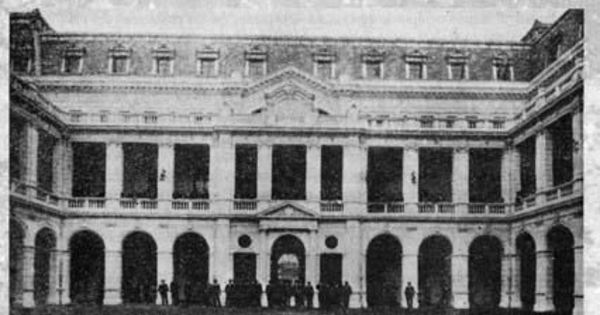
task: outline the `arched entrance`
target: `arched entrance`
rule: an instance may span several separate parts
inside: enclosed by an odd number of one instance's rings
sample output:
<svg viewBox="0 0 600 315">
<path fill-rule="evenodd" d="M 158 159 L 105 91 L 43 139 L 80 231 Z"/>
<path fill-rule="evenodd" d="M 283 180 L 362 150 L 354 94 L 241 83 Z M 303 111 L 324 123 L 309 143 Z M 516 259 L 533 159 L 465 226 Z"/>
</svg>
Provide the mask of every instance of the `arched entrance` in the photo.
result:
<svg viewBox="0 0 600 315">
<path fill-rule="evenodd" d="M 100 236 L 90 231 L 81 231 L 72 236 L 69 244 L 70 256 L 70 298 L 73 303 L 86 304 L 102 304 L 104 295 L 104 280 L 105 268 L 104 264 L 105 260 L 104 243 Z"/>
<path fill-rule="evenodd" d="M 517 237 L 516 242 L 517 254 L 519 258 L 519 265 L 517 266 L 519 271 L 519 277 L 520 297 L 523 310 L 532 311 L 535 303 L 536 264 L 536 250 L 534 238 L 529 233 L 524 232 Z"/>
<path fill-rule="evenodd" d="M 425 307 L 429 306 L 440 307 L 445 307 L 450 305 L 451 297 L 451 264 L 452 246 L 449 240 L 442 236 L 437 235 L 426 238 L 419 247 L 418 274 L 419 281 L 418 286 L 419 290 L 422 294 L 422 300 L 420 306 Z"/>
<path fill-rule="evenodd" d="M 574 304 L 574 249 L 574 239 L 572 234 L 568 229 L 563 226 L 555 226 L 548 232 L 547 237 L 548 248 L 551 252 L 553 261 L 552 266 L 553 300 L 555 308 L 558 314 L 571 314 Z"/>
<path fill-rule="evenodd" d="M 23 272 L 22 268 L 23 264 L 23 251 L 25 232 L 21 225 L 15 220 L 11 219 L 9 222 L 9 231 L 10 235 L 9 246 L 10 255 L 9 268 L 10 268 L 9 281 L 10 292 L 9 294 L 10 304 L 18 304 L 22 302 L 22 294 Z"/>
<path fill-rule="evenodd" d="M 174 276 L 173 280 L 177 283 L 178 288 L 182 288 L 178 291 L 179 297 L 184 298 L 189 303 L 200 303 L 202 300 L 202 293 L 209 280 L 208 278 L 209 270 L 209 248 L 207 243 L 203 237 L 195 233 L 185 233 L 177 238 L 174 245 L 173 263 L 174 267 Z M 177 298 L 172 301 L 180 300 Z M 164 279 L 168 282 L 170 279 Z"/>
<path fill-rule="evenodd" d="M 122 295 L 124 303 L 154 303 L 156 298 L 155 293 L 155 289 L 157 285 L 156 273 L 157 263 L 157 247 L 155 242 L 149 234 L 142 232 L 133 232 L 126 237 L 123 241 L 122 262 Z"/>
<path fill-rule="evenodd" d="M 54 263 L 52 260 L 56 258 L 53 252 L 56 247 L 56 237 L 54 232 L 48 228 L 42 228 L 37 234 L 35 240 L 34 272 L 34 300 L 36 305 L 43 305 L 48 303 L 49 291 L 51 287 L 51 276 L 53 268 L 51 268 Z"/>
<path fill-rule="evenodd" d="M 369 244 L 367 251 L 367 263 L 366 267 L 367 279 L 367 302 L 369 306 L 399 306 L 401 301 L 402 275 L 402 246 L 398 239 L 393 235 L 386 234 L 375 237 Z"/>
<path fill-rule="evenodd" d="M 469 249 L 469 302 L 472 309 L 489 309 L 498 307 L 500 301 L 501 283 L 501 263 L 503 251 L 502 245 L 500 240 L 494 236 L 485 235 L 476 238 L 472 243 Z"/>
<path fill-rule="evenodd" d="M 291 235 L 285 235 L 278 238 L 273 244 L 271 254 L 271 270 L 270 274 L 271 280 L 277 281 L 290 282 L 292 283 L 296 281 L 305 282 L 305 249 L 302 241 L 295 236 Z"/>
</svg>

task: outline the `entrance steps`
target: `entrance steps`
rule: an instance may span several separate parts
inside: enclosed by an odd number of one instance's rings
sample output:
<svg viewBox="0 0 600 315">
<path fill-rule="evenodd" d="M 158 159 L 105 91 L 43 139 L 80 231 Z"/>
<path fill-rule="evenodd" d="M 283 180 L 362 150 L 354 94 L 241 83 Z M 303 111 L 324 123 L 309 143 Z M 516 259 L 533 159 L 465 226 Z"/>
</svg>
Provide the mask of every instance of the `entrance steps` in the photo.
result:
<svg viewBox="0 0 600 315">
<path fill-rule="evenodd" d="M 183 307 L 179 306 L 137 305 L 102 306 L 79 306 L 72 305 L 68 306 L 47 306 L 32 308 L 12 308 L 9 315 L 532 315 L 536 313 L 514 310 L 501 309 L 480 311 L 470 310 L 438 309 L 425 309 L 411 310 L 392 308 L 349 309 L 345 313 L 342 309 L 322 310 L 317 309 L 311 310 L 279 309 L 253 308 L 210 308 L 198 306 Z M 544 313 L 544 315 L 555 315 L 552 313 Z"/>
</svg>

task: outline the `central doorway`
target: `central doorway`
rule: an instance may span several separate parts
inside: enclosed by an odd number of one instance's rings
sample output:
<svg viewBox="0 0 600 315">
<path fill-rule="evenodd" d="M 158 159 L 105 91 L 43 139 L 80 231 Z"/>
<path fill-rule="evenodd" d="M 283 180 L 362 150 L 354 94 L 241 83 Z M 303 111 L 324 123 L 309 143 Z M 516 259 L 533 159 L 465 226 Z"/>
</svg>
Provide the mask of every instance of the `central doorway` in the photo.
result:
<svg viewBox="0 0 600 315">
<path fill-rule="evenodd" d="M 396 237 L 389 234 L 382 234 L 373 239 L 369 244 L 367 250 L 367 263 L 366 267 L 367 283 L 367 303 L 369 307 L 386 306 L 399 306 L 401 300 L 402 278 L 402 247 L 399 241 Z"/>
<path fill-rule="evenodd" d="M 296 281 L 305 282 L 305 249 L 300 239 L 292 235 L 285 235 L 278 238 L 273 244 L 271 254 L 271 269 L 270 276 L 271 280 L 292 283 Z"/>
</svg>

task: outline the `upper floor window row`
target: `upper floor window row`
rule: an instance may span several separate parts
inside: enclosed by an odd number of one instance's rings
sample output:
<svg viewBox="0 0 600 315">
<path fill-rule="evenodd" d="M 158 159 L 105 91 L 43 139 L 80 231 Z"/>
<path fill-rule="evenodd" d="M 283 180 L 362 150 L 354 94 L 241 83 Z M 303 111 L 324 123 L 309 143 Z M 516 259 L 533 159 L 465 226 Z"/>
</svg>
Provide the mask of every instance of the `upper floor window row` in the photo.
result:
<svg viewBox="0 0 600 315">
<path fill-rule="evenodd" d="M 426 53 L 419 50 L 414 50 L 404 55 L 402 59 L 404 63 L 404 79 L 411 80 L 423 80 L 428 79 L 428 66 L 432 59 Z M 220 73 L 220 51 L 209 46 L 196 50 L 195 61 L 196 75 L 207 78 L 218 77 Z M 360 69 L 361 77 L 365 79 L 383 79 L 385 74 L 386 53 L 371 48 L 360 56 Z M 249 78 L 265 76 L 268 72 L 268 52 L 264 47 L 254 46 L 244 52 L 244 76 Z M 175 65 L 176 53 L 175 49 L 165 44 L 152 48 L 151 53 L 152 62 L 151 73 L 155 75 L 173 75 L 175 71 Z M 336 77 L 336 66 L 338 62 L 338 57 L 336 53 L 328 49 L 322 48 L 312 54 L 313 75 L 323 79 L 332 79 Z M 107 70 L 108 74 L 131 74 L 132 60 L 132 49 L 119 44 L 109 49 Z M 446 70 L 445 78 L 451 80 L 470 80 L 469 56 L 461 52 L 456 52 L 447 53 L 445 58 Z M 61 72 L 67 74 L 76 74 L 82 72 L 87 49 L 73 45 L 64 50 L 61 66 Z M 496 54 L 492 62 L 492 80 L 514 81 L 513 61 L 505 54 Z M 22 72 L 29 72 L 31 68 L 31 58 L 14 61 L 12 67 L 17 68 Z"/>
</svg>

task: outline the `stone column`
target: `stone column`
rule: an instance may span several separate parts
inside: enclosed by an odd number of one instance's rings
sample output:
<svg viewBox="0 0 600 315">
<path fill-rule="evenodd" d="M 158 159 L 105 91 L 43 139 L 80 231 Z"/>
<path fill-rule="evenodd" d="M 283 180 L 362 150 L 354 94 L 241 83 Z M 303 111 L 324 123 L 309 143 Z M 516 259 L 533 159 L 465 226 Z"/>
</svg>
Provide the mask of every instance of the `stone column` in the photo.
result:
<svg viewBox="0 0 600 315">
<path fill-rule="evenodd" d="M 521 294 L 521 283 L 520 285 L 521 277 L 521 259 L 519 255 L 515 254 L 511 260 L 512 273 L 511 284 L 512 298 L 511 302 L 510 307 L 515 309 L 519 309 L 522 307 Z"/>
<path fill-rule="evenodd" d="M 314 287 L 318 282 L 320 277 L 319 262 L 319 255 L 316 235 L 317 231 L 315 230 L 310 230 L 308 237 L 308 249 L 306 257 L 306 281 L 310 281 Z M 317 295 L 313 296 L 313 305 L 318 305 L 314 302 L 318 302 Z"/>
<path fill-rule="evenodd" d="M 69 250 L 58 250 L 59 257 L 59 279 L 58 292 L 59 296 L 58 300 L 60 305 L 66 305 L 71 303 L 70 296 L 70 265 L 71 259 Z"/>
<path fill-rule="evenodd" d="M 552 140 L 550 134 L 547 130 L 541 130 L 536 136 L 535 168 L 536 178 L 536 191 L 539 192 L 544 190 L 552 186 Z M 538 195 L 536 198 L 539 204 L 545 202 L 545 195 Z"/>
<path fill-rule="evenodd" d="M 469 288 L 468 284 L 469 280 L 469 273 L 468 269 L 469 263 L 469 258 L 468 253 L 464 250 L 452 255 L 452 260 L 451 264 L 452 272 L 452 283 L 453 303 L 453 307 L 457 309 L 469 309 Z"/>
<path fill-rule="evenodd" d="M 502 308 L 514 308 L 513 302 L 515 298 L 513 293 L 514 293 L 512 285 L 513 271 L 513 262 L 516 255 L 512 253 L 502 254 L 501 263 L 501 281 L 500 302 L 499 306 Z"/>
<path fill-rule="evenodd" d="M 346 222 L 346 232 L 345 237 L 346 241 L 342 264 L 343 280 L 348 281 L 353 290 L 350 300 L 350 308 L 357 308 L 361 307 L 360 294 L 360 281 L 361 277 L 360 266 L 361 261 L 360 250 L 360 241 L 361 237 L 360 224 L 359 220 L 350 220 Z"/>
<path fill-rule="evenodd" d="M 161 143 L 158 148 L 158 157 L 157 180 L 158 178 L 157 187 L 157 193 L 159 201 L 159 208 L 162 210 L 169 210 L 171 207 L 171 200 L 173 197 L 175 168 L 174 163 L 174 145 L 171 143 Z"/>
<path fill-rule="evenodd" d="M 511 162 L 511 174 L 512 194 L 508 200 L 508 202 L 516 202 L 516 196 L 517 192 L 521 191 L 521 156 L 519 150 L 515 147 L 513 147 L 512 157 Z"/>
<path fill-rule="evenodd" d="M 215 269 L 214 276 L 220 283 L 227 283 L 228 280 L 232 278 L 232 263 L 230 255 L 230 224 L 229 219 L 217 219 L 215 229 L 215 248 L 214 253 L 216 262 L 214 266 Z"/>
<path fill-rule="evenodd" d="M 458 204 L 456 208 L 457 213 L 468 213 L 465 204 L 469 202 L 469 152 L 467 148 L 455 148 L 453 152 L 452 165 L 452 201 Z"/>
<path fill-rule="evenodd" d="M 404 307 L 408 307 L 406 299 L 404 295 L 404 290 L 409 282 L 412 284 L 416 292 L 419 292 L 418 265 L 418 256 L 419 244 L 405 244 L 405 248 L 403 249 L 402 264 L 402 283 L 398 293 L 399 293 L 401 300 L 401 305 Z M 418 295 L 415 295 L 413 302 L 413 308 L 418 308 L 419 306 Z"/>
<path fill-rule="evenodd" d="M 306 168 L 306 197 L 307 201 L 311 202 L 315 202 L 316 209 L 320 208 L 319 207 L 318 203 L 321 198 L 320 194 L 321 192 L 321 145 L 312 144 L 307 147 Z"/>
<path fill-rule="evenodd" d="M 157 282 L 156 280 L 157 287 L 162 282 L 160 281 L 164 279 L 167 284 L 169 284 L 171 279 L 173 279 L 173 255 L 172 248 L 163 245 L 157 244 L 160 246 L 157 250 Z M 160 306 L 161 300 L 159 294 L 157 294 L 155 303 Z"/>
<path fill-rule="evenodd" d="M 35 306 L 34 295 L 34 265 L 35 247 L 26 245 L 23 248 L 23 283 L 22 288 L 23 296 L 22 305 L 25 307 L 31 307 Z"/>
<path fill-rule="evenodd" d="M 584 261 L 583 244 L 575 244 L 574 249 L 574 305 L 573 314 L 583 314 L 584 312 L 584 273 Z"/>
<path fill-rule="evenodd" d="M 122 303 L 121 296 L 122 258 L 122 254 L 120 250 L 106 250 L 105 253 L 105 267 L 104 304 L 109 305 L 116 305 Z"/>
<path fill-rule="evenodd" d="M 37 186 L 37 179 L 38 167 L 37 162 L 39 139 L 39 133 L 35 126 L 27 122 L 25 129 L 26 146 L 25 161 L 25 173 L 24 180 L 27 185 L 32 186 Z M 36 191 L 32 189 L 27 189 L 27 194 L 30 196 L 35 198 L 36 194 Z"/>
<path fill-rule="evenodd" d="M 552 280 L 553 268 L 553 259 L 551 250 L 541 249 L 537 252 L 536 259 L 536 265 L 537 269 L 536 278 L 536 295 L 534 307 L 534 312 L 550 312 L 554 311 L 553 298 L 553 284 Z"/>
<path fill-rule="evenodd" d="M 266 307 L 268 302 L 266 296 L 265 288 L 269 284 L 270 276 L 268 269 L 270 261 L 270 254 L 268 249 L 267 232 L 263 230 L 259 230 L 258 244 L 257 246 L 258 250 L 257 257 L 257 277 L 263 288 L 263 293 L 261 296 L 261 306 Z"/>
<path fill-rule="evenodd" d="M 501 166 L 501 190 L 502 198 L 504 203 L 512 203 L 514 200 L 515 194 L 513 191 L 511 181 L 513 174 L 513 163 L 515 163 L 514 154 L 515 149 L 512 145 L 505 148 L 502 153 Z"/>
<path fill-rule="evenodd" d="M 106 173 L 105 186 L 107 202 L 107 208 L 111 208 L 115 209 L 119 208 L 119 204 L 118 199 L 120 199 L 123 188 L 123 175 L 124 165 L 123 167 L 124 160 L 122 144 L 117 142 L 107 142 L 106 161 Z"/>
<path fill-rule="evenodd" d="M 211 211 L 225 213 L 229 211 L 232 206 L 231 202 L 234 196 L 235 168 L 235 151 L 230 134 L 218 134 L 213 139 L 210 150 L 209 191 L 211 202 Z"/>
<path fill-rule="evenodd" d="M 416 214 L 418 210 L 416 205 L 419 201 L 419 153 L 417 147 L 411 146 L 413 147 L 405 147 L 403 150 L 403 192 L 404 202 L 407 204 L 405 210 L 408 213 Z"/>
<path fill-rule="evenodd" d="M 367 198 L 366 194 L 367 190 L 366 184 L 367 154 L 367 149 L 360 146 L 358 139 L 356 139 L 355 144 L 344 146 L 343 151 L 343 172 L 342 176 L 343 180 L 342 185 L 344 208 L 344 212 L 351 214 L 358 214 L 366 212 L 366 206 Z"/>
<path fill-rule="evenodd" d="M 573 147 L 573 178 L 578 179 L 583 177 L 583 123 L 583 117 L 582 108 L 577 108 L 573 113 L 572 119 Z M 580 190 L 583 188 L 583 184 L 580 180 L 580 182 L 576 182 L 575 190 Z"/>
<path fill-rule="evenodd" d="M 52 193 L 61 196 L 64 196 L 63 185 L 65 172 L 63 171 L 65 162 L 65 143 L 66 141 L 62 139 L 58 139 L 54 146 L 52 156 L 53 154 L 52 163 L 53 161 L 52 173 L 53 171 L 52 182 Z"/>
<path fill-rule="evenodd" d="M 59 260 L 59 251 L 53 248 L 50 252 L 50 256 L 49 275 L 50 279 L 49 281 L 48 304 L 59 304 L 59 290 L 58 292 L 59 286 L 60 267 Z"/>
<path fill-rule="evenodd" d="M 262 200 L 271 200 L 272 182 L 272 146 L 265 144 L 259 144 L 257 151 L 257 199 Z"/>
</svg>

